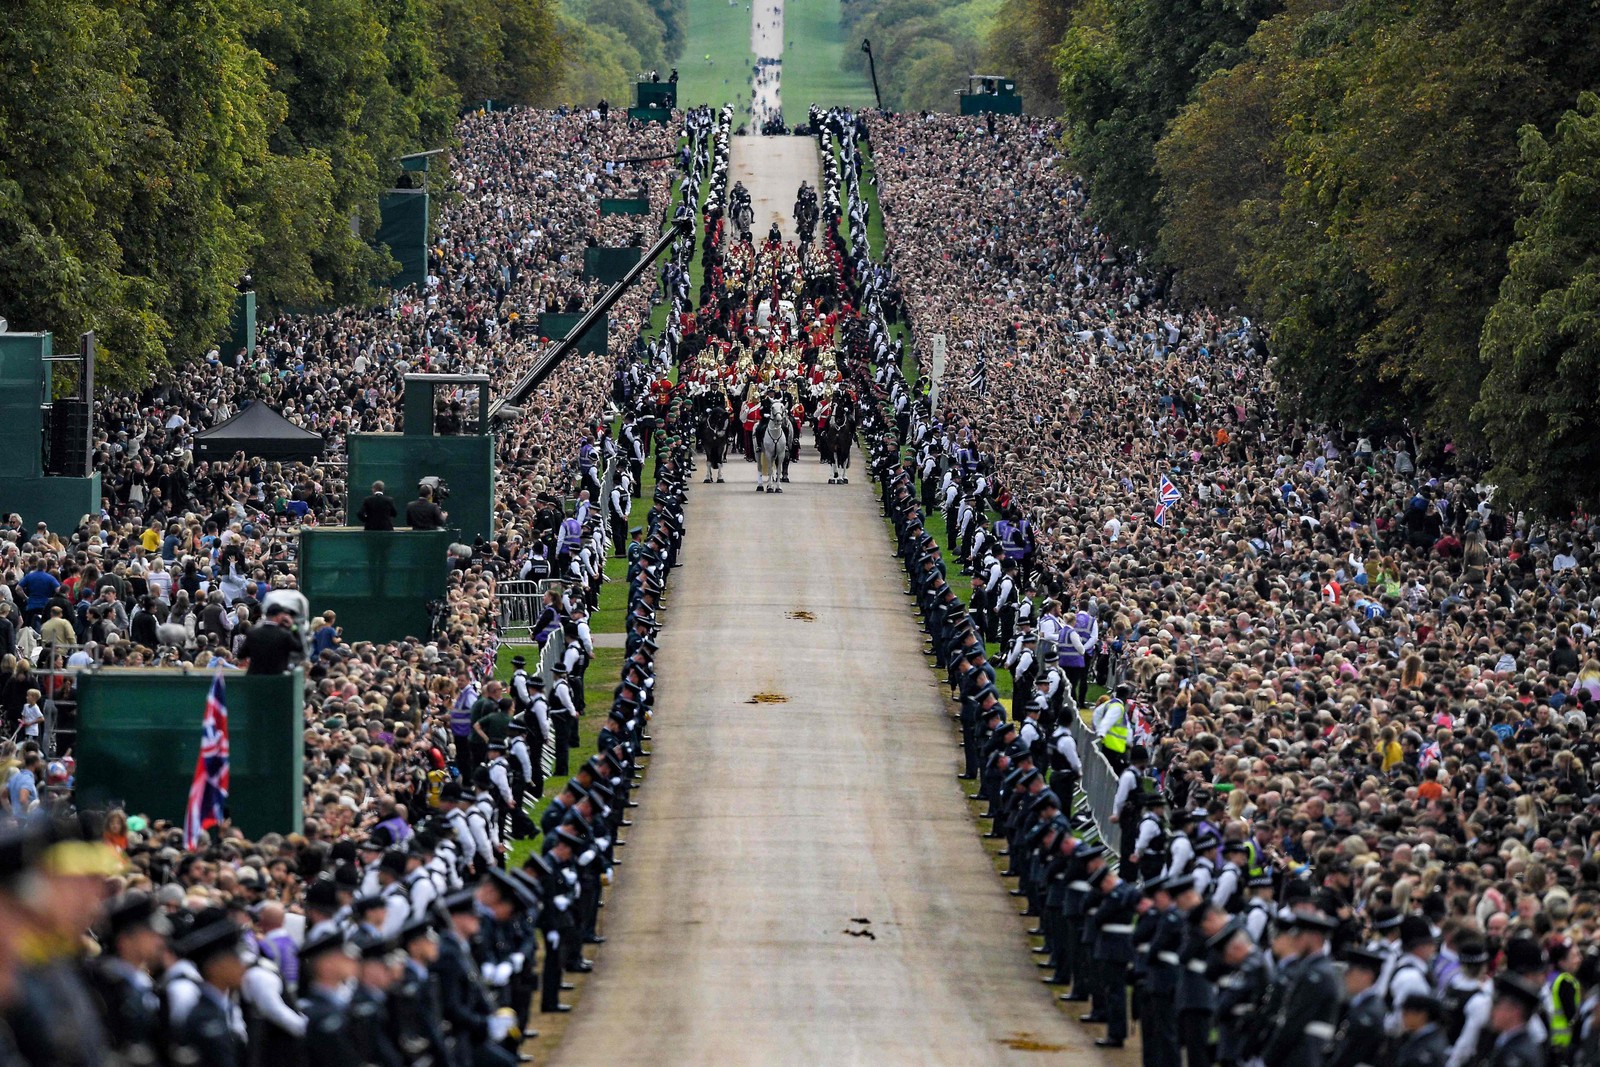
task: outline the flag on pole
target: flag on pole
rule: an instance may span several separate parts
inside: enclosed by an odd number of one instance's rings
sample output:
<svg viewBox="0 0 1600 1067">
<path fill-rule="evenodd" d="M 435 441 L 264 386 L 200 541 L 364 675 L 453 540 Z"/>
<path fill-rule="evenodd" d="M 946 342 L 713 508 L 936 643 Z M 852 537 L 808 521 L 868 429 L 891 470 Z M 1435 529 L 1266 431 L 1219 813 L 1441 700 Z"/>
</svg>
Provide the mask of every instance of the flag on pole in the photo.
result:
<svg viewBox="0 0 1600 1067">
<path fill-rule="evenodd" d="M 184 819 L 184 849 L 195 849 L 202 831 L 218 826 L 224 821 L 229 792 L 230 772 L 228 725 L 228 713 L 225 705 L 223 671 L 219 668 L 214 677 L 207 699 L 204 713 L 201 744 Z"/>
<path fill-rule="evenodd" d="M 1154 521 L 1159 526 L 1164 526 L 1165 514 L 1173 506 L 1181 500 L 1181 493 L 1167 475 L 1162 475 L 1158 491 L 1158 497 L 1154 514 Z"/>
<path fill-rule="evenodd" d="M 986 372 L 986 357 L 984 347 L 979 347 L 977 359 L 974 371 L 969 381 L 969 388 L 980 396 L 986 396 L 987 389 Z"/>
</svg>

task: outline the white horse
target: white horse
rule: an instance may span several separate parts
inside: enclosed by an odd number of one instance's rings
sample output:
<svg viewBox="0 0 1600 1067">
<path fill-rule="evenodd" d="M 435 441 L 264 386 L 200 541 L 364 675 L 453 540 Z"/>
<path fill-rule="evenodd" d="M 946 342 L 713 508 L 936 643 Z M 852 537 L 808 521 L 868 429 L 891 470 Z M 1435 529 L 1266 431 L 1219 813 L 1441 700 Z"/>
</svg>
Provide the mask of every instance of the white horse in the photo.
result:
<svg viewBox="0 0 1600 1067">
<path fill-rule="evenodd" d="M 758 478 L 756 491 L 782 493 L 779 483 L 796 436 L 796 428 L 793 420 L 780 401 L 768 401 L 763 406 L 763 417 L 756 429 L 757 438 Z"/>
</svg>

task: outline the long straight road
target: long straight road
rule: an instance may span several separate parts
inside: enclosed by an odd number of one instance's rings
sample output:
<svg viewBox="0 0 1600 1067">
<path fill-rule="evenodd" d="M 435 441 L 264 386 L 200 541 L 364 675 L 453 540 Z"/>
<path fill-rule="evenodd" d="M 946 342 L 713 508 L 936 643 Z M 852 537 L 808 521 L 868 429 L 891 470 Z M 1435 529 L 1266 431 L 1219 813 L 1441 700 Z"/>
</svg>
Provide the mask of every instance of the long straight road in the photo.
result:
<svg viewBox="0 0 1600 1067">
<path fill-rule="evenodd" d="M 555 1063 L 748 1064 L 774 1065 L 1042 1063 L 1071 1050 L 1077 1063 L 1100 1063 L 1089 1037 L 1055 1009 L 1024 944 L 1014 903 L 993 871 L 957 787 L 950 728 L 873 491 L 858 463 L 849 486 L 831 486 L 808 440 L 782 496 L 754 493 L 754 467 L 732 456 L 727 485 L 693 484 L 683 568 L 674 579 L 658 663 L 660 689 L 650 772 L 615 891 L 603 913 L 608 942 L 558 1049 Z"/>
<path fill-rule="evenodd" d="M 752 235 L 757 244 L 764 240 L 772 223 L 778 222 L 785 242 L 797 240 L 797 232 L 792 213 L 798 188 L 802 180 L 817 188 L 820 184 L 816 143 L 812 138 L 748 136 L 731 137 L 729 165 L 731 182 L 742 182 L 750 190 L 753 214 Z"/>
</svg>

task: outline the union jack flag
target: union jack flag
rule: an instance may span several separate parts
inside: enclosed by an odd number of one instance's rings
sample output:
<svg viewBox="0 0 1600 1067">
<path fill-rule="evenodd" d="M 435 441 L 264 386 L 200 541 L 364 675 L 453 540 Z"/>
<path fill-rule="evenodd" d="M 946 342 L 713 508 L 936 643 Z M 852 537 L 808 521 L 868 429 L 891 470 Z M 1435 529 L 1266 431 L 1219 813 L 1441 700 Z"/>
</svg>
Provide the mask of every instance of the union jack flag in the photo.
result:
<svg viewBox="0 0 1600 1067">
<path fill-rule="evenodd" d="M 227 709 L 225 704 L 223 672 L 220 668 L 215 675 L 207 698 L 203 722 L 201 744 L 186 809 L 184 824 L 184 842 L 186 850 L 196 848 L 201 832 L 220 825 L 225 820 L 230 782 L 230 765 Z"/>
<path fill-rule="evenodd" d="M 1167 475 L 1162 475 L 1158 492 L 1158 498 L 1154 513 L 1154 521 L 1159 526 L 1164 526 L 1165 514 L 1170 508 L 1181 500 L 1181 493 Z"/>
</svg>

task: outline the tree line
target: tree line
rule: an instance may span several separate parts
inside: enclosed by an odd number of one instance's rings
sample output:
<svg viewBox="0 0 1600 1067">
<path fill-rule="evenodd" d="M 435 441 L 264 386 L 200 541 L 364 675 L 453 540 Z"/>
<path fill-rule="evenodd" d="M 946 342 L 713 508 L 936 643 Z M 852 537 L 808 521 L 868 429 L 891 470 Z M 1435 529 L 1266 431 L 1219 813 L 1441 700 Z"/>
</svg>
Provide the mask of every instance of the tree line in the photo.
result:
<svg viewBox="0 0 1600 1067">
<path fill-rule="evenodd" d="M 0 288 L 0 311 L 15 329 L 49 329 L 66 338 L 95 329 L 105 376 L 112 385 L 136 386 L 161 367 L 200 357 L 223 335 L 238 284 L 248 275 L 265 306 L 304 307 L 363 301 L 394 266 L 386 251 L 373 246 L 380 194 L 399 179 L 402 154 L 449 145 L 456 115 L 485 101 L 545 105 L 569 100 L 593 102 L 599 88 L 619 99 L 640 64 L 662 62 L 674 33 L 681 44 L 683 0 L 573 0 L 582 7 L 563 9 L 560 0 L 15 0 L 0 23 Z M 603 53 L 613 43 L 610 84 L 573 64 Z"/>
</svg>

